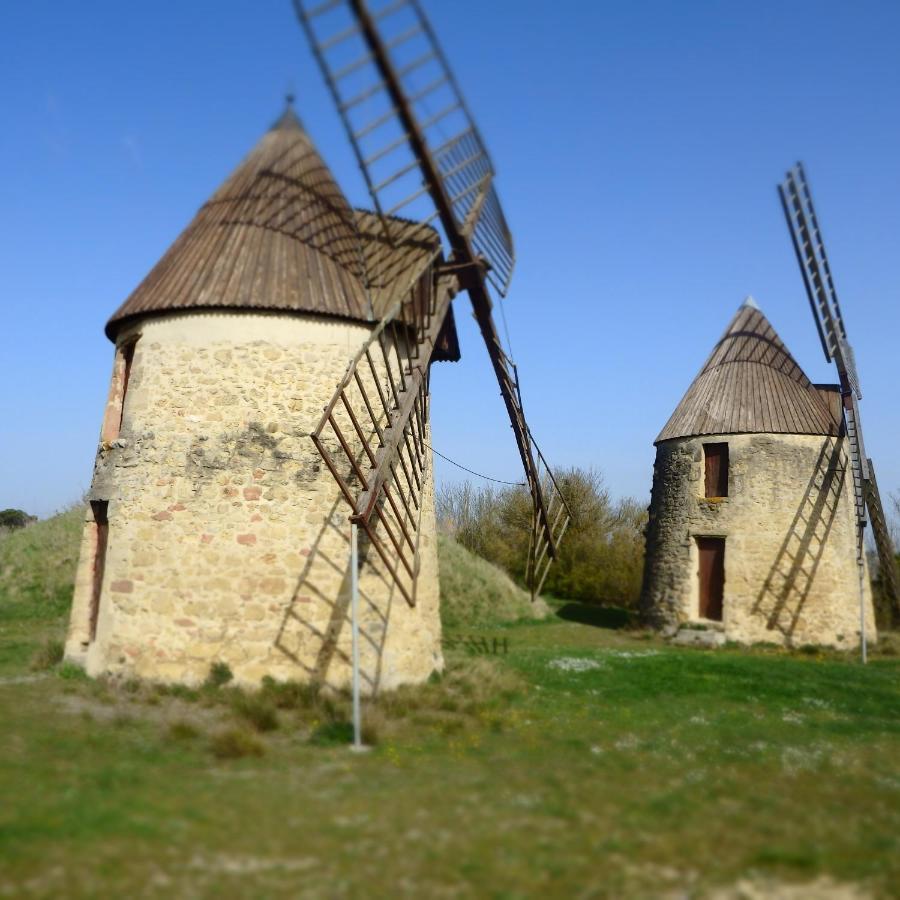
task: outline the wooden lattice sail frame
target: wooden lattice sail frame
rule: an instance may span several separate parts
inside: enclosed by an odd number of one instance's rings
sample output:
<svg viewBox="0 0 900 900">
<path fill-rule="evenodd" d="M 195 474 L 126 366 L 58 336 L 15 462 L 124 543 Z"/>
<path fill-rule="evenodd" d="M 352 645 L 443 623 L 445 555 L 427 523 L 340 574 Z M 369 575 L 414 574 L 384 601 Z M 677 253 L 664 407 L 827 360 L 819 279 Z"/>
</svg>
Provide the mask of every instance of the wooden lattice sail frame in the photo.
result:
<svg viewBox="0 0 900 900">
<path fill-rule="evenodd" d="M 344 483 L 341 489 L 353 508 L 352 520 L 363 526 L 391 573 L 405 571 L 414 587 L 416 544 L 388 531 L 389 491 L 404 463 L 412 469 L 413 455 L 406 443 L 422 444 L 427 420 L 427 370 L 437 336 L 455 290 L 467 291 L 504 400 L 524 469 L 534 512 L 526 577 L 533 596 L 539 592 L 569 521 L 569 510 L 534 441 L 526 421 L 515 367 L 503 349 L 494 320 L 489 285 L 502 296 L 507 292 L 514 262 L 513 241 L 494 186 L 494 166 L 427 18 L 416 0 L 386 0 L 377 4 L 360 0 L 294 0 L 295 9 L 346 129 L 388 242 L 396 243 L 398 214 L 440 226 L 448 263 L 434 274 L 427 324 L 423 312 L 412 311 L 407 299 L 380 323 L 367 347 L 353 360 L 313 439 L 337 479 L 341 475 L 323 441 L 324 428 L 335 429 L 335 411 L 340 403 L 361 443 L 371 471 L 352 461 L 353 447 L 338 440 L 362 491 L 358 493 Z M 353 385 L 359 391 L 362 374 L 371 367 L 374 348 L 388 361 L 394 352 L 399 367 L 397 392 L 378 413 L 370 395 L 358 397 L 377 437 L 377 451 L 360 434 L 366 432 L 346 393 Z M 371 523 L 375 515 L 387 536 L 380 539 Z M 414 589 L 403 591 L 409 602 L 414 602 Z M 404 352 L 393 340 L 400 333 Z M 385 426 L 373 421 L 385 415 Z M 383 347 L 391 334 L 390 350 Z M 412 553 L 412 562 L 400 550 Z"/>
<path fill-rule="evenodd" d="M 843 401 L 844 427 L 848 442 L 853 480 L 857 533 L 857 557 L 861 572 L 864 564 L 864 537 L 867 521 L 871 521 L 882 581 L 896 612 L 900 615 L 900 587 L 893 549 L 871 459 L 866 455 L 859 409 L 862 394 L 853 351 L 847 336 L 847 332 L 807 179 L 802 164 L 797 163 L 787 174 L 778 189 L 792 241 L 826 360 L 836 364 Z"/>
</svg>

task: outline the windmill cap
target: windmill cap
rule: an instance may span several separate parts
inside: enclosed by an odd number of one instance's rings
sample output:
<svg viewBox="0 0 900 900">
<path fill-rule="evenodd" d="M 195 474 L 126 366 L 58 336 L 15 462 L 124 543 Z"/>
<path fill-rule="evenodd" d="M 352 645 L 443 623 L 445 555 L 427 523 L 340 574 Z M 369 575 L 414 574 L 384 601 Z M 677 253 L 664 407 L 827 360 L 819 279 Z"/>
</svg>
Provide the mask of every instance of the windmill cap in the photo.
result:
<svg viewBox="0 0 900 900">
<path fill-rule="evenodd" d="M 385 238 L 381 218 L 374 213 L 353 210 L 305 131 L 288 98 L 279 118 L 200 210 L 151 271 L 107 322 L 106 334 L 113 340 L 125 321 L 153 314 L 216 309 L 323 314 L 361 322 L 376 321 L 416 283 L 441 253 L 440 237 L 433 227 L 398 219 L 390 242 Z M 448 317 L 448 359 L 458 354 L 452 320 Z"/>
<path fill-rule="evenodd" d="M 655 442 L 710 434 L 769 433 L 838 435 L 841 427 L 840 410 L 833 407 L 834 393 L 831 389 L 821 389 L 811 383 L 762 312 L 750 298 L 746 298 Z"/>
</svg>

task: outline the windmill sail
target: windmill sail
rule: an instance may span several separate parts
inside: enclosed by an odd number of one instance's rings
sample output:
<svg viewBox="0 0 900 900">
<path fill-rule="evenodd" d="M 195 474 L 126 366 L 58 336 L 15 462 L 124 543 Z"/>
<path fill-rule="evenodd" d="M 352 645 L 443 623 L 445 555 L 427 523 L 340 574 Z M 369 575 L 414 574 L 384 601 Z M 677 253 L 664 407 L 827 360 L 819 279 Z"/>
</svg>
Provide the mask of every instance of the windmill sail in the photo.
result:
<svg viewBox="0 0 900 900">
<path fill-rule="evenodd" d="M 861 566 L 864 556 L 864 531 L 868 517 L 872 522 L 882 581 L 896 609 L 900 612 L 900 587 L 893 549 L 871 462 L 865 452 L 858 402 L 862 397 L 853 351 L 847 337 L 847 333 L 806 176 L 800 163 L 786 173 L 785 179 L 779 186 L 779 193 L 803 279 L 826 359 L 836 363 L 843 397 L 844 417 L 853 477 L 858 534 L 858 557 Z"/>
<path fill-rule="evenodd" d="M 294 5 L 346 129 L 388 241 L 395 241 L 398 213 L 427 223 L 437 219 L 448 247 L 449 266 L 459 287 L 468 293 L 497 378 L 517 442 L 533 504 L 534 518 L 527 572 L 532 594 L 537 593 L 568 522 L 569 512 L 550 471 L 544 468 L 525 419 L 516 370 L 503 350 L 493 318 L 489 284 L 503 296 L 508 289 L 514 262 L 513 242 L 493 183 L 494 167 L 428 21 L 416 0 L 385 0 L 379 4 L 359 0 L 294 0 Z M 391 454 L 382 454 L 382 465 Z"/>
<path fill-rule="evenodd" d="M 415 590 L 419 566 L 419 538 L 428 463 L 428 367 L 437 346 L 455 286 L 455 279 L 431 265 L 384 317 L 352 360 L 311 437 L 353 511 L 350 519 L 362 527 L 381 560 L 386 573 L 410 605 L 415 605 Z"/>
<path fill-rule="evenodd" d="M 387 234 L 392 234 L 392 216 L 403 215 L 427 223 L 446 214 L 452 219 L 452 230 L 469 234 L 475 253 L 489 261 L 488 277 L 495 288 L 505 296 L 515 260 L 512 239 L 492 182 L 495 169 L 428 21 L 416 0 L 374 3 L 357 0 L 327 0 L 321 3 L 294 0 L 294 5 L 349 136 L 368 187 Z M 441 196 L 440 203 L 433 203 L 436 188 Z"/>
</svg>

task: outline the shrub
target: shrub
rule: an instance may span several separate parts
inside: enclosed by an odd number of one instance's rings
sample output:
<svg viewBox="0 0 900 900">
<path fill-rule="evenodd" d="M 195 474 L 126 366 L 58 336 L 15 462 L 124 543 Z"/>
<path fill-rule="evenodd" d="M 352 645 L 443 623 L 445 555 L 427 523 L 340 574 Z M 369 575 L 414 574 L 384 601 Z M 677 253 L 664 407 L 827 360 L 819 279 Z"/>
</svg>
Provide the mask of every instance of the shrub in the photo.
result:
<svg viewBox="0 0 900 900">
<path fill-rule="evenodd" d="M 158 695 L 175 697 L 190 703 L 196 702 L 200 696 L 199 690 L 177 682 L 172 684 L 157 684 L 154 688 Z"/>
<path fill-rule="evenodd" d="M 220 759 L 231 759 L 252 756 L 262 756 L 265 752 L 265 745 L 251 732 L 245 729 L 237 728 L 228 728 L 214 735 L 210 743 L 210 749 L 214 756 Z"/>
<path fill-rule="evenodd" d="M 79 681 L 87 680 L 87 675 L 84 668 L 74 663 L 68 662 L 64 662 L 57 668 L 57 674 L 62 680 Z"/>
<path fill-rule="evenodd" d="M 261 693 L 247 694 L 242 692 L 234 695 L 232 706 L 235 713 L 249 723 L 256 731 L 263 732 L 276 730 L 279 725 L 278 715 L 274 706 L 268 698 Z"/>
<path fill-rule="evenodd" d="M 8 509 L 0 510 L 0 529 L 16 530 L 23 528 L 32 523 L 37 521 L 37 517 L 29 515 L 21 509 Z"/>
<path fill-rule="evenodd" d="M 170 739 L 177 741 L 193 740 L 199 736 L 200 732 L 192 723 L 184 720 L 179 720 L 170 724 L 167 732 Z"/>
<path fill-rule="evenodd" d="M 64 647 L 63 642 L 57 639 L 47 639 L 41 647 L 36 651 L 31 660 L 30 667 L 32 671 L 45 671 L 51 669 L 61 662 L 64 654 Z"/>
<path fill-rule="evenodd" d="M 320 746 L 327 746 L 353 743 L 353 726 L 351 722 L 343 720 L 325 722 L 314 731 L 310 738 L 310 743 Z"/>
<path fill-rule="evenodd" d="M 628 498 L 613 502 L 600 474 L 593 470 L 572 468 L 557 473 L 557 483 L 571 510 L 571 520 L 557 560 L 550 569 L 543 591 L 550 595 L 635 608 L 639 597 L 643 563 L 646 511 L 636 499 Z M 437 511 L 442 530 L 451 535 L 464 547 L 505 569 L 520 584 L 524 582 L 530 530 L 532 503 L 526 487 L 475 488 L 469 483 L 442 488 L 437 497 Z"/>
<path fill-rule="evenodd" d="M 233 680 L 233 674 L 227 663 L 221 662 L 216 662 L 211 665 L 209 673 L 205 682 L 205 686 L 212 688 L 218 688 L 223 686 Z"/>
<path fill-rule="evenodd" d="M 303 683 L 294 681 L 280 682 L 266 675 L 262 680 L 261 695 L 278 709 L 291 710 L 313 709 L 320 703 L 321 685 L 316 682 Z"/>
</svg>

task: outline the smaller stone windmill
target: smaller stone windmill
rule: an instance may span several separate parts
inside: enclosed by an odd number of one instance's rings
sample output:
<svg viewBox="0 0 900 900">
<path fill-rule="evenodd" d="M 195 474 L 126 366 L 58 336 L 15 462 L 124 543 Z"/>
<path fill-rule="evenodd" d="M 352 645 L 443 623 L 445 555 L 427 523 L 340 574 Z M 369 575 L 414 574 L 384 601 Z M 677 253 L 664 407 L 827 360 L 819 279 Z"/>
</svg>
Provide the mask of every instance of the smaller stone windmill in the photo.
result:
<svg viewBox="0 0 900 900">
<path fill-rule="evenodd" d="M 872 522 L 883 587 L 896 609 L 900 609 L 896 566 L 872 463 L 864 451 L 858 404 L 861 395 L 856 368 L 805 173 L 798 163 L 778 189 L 826 360 L 836 362 L 838 385 L 812 385 L 754 302 L 745 301 L 656 441 L 657 446 L 641 603 L 645 619 L 661 628 L 699 642 L 777 640 L 791 646 L 806 643 L 849 647 L 859 643 L 865 661 L 866 639 L 876 635 L 864 539 L 867 516 Z"/>
<path fill-rule="evenodd" d="M 757 305 L 750 298 L 743 303 L 657 439 L 641 605 L 645 620 L 680 639 L 702 643 L 775 641 L 788 645 L 823 644 L 849 648 L 858 640 L 856 545 L 857 536 L 848 445 L 842 425 L 840 387 L 811 384 Z M 871 596 L 865 581 L 866 630 L 874 637 Z"/>
</svg>

